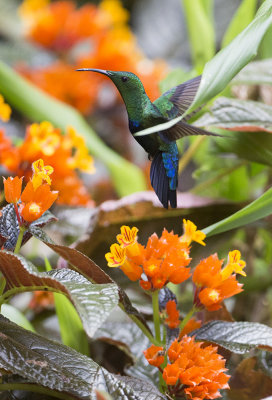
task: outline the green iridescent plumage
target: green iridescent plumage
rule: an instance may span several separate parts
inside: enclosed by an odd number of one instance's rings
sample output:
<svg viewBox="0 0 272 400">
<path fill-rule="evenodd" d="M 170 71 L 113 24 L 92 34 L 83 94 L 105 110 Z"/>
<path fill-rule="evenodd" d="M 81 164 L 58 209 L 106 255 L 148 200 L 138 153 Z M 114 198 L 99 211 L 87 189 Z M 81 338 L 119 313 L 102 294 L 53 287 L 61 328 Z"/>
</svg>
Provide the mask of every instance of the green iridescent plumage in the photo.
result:
<svg viewBox="0 0 272 400">
<path fill-rule="evenodd" d="M 145 91 L 141 81 L 136 75 L 130 72 L 118 71 L 112 71 L 84 68 L 78 71 L 91 71 L 103 74 L 110 78 L 120 92 L 126 107 L 128 115 L 129 128 L 132 135 L 142 130 L 168 121 L 184 113 L 190 106 L 194 98 L 200 83 L 201 76 L 195 78 L 171 89 L 153 102 L 151 102 Z M 152 160 L 150 172 L 150 177 L 152 186 L 164 207 L 168 209 L 168 203 L 173 208 L 177 207 L 176 192 L 178 181 L 178 152 L 176 141 L 184 136 L 195 135 L 212 135 L 212 134 L 194 126 L 188 125 L 186 121 L 191 117 L 188 116 L 168 130 L 151 134 L 147 136 L 140 136 L 134 137 L 149 155 Z"/>
</svg>

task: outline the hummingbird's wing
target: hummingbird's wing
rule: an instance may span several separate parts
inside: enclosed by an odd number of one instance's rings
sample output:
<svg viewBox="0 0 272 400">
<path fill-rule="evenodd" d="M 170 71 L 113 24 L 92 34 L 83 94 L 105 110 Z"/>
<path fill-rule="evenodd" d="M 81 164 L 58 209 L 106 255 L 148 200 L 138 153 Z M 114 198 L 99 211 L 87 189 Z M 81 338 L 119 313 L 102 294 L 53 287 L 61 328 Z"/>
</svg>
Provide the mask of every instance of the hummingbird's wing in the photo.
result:
<svg viewBox="0 0 272 400">
<path fill-rule="evenodd" d="M 187 109 L 189 108 L 193 101 L 197 92 L 201 79 L 201 75 L 192 79 L 169 90 L 163 94 L 157 99 L 153 103 L 166 118 L 172 118 L 180 114 L 180 115 L 186 112 Z"/>
<path fill-rule="evenodd" d="M 201 79 L 201 75 L 171 89 L 155 100 L 153 104 L 157 107 L 162 115 L 169 120 L 185 113 L 192 103 L 197 92 Z M 198 109 L 185 116 L 183 120 L 167 130 L 160 132 L 160 135 L 171 141 L 175 141 L 186 136 L 196 135 L 217 136 L 221 136 L 191 125 L 185 123 L 200 109 Z"/>
</svg>

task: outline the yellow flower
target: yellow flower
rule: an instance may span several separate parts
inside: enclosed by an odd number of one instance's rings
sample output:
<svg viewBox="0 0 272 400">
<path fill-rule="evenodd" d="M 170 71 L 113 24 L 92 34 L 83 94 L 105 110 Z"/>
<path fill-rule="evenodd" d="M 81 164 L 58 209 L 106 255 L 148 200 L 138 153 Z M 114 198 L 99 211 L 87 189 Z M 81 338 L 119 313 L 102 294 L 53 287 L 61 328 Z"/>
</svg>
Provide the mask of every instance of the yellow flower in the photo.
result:
<svg viewBox="0 0 272 400">
<path fill-rule="evenodd" d="M 54 170 L 53 167 L 49 166 L 44 166 L 44 160 L 40 159 L 32 163 L 33 172 L 32 181 L 32 183 L 35 191 L 39 186 L 43 185 L 42 184 L 44 180 L 45 181 L 50 185 L 51 185 L 51 180 L 49 176 L 50 175 L 52 174 Z"/>
<path fill-rule="evenodd" d="M 70 126 L 67 129 L 67 134 L 64 139 L 64 148 L 72 150 L 73 156 L 71 156 L 69 160 L 69 164 L 72 169 L 78 169 L 84 172 L 89 173 L 93 173 L 95 170 L 94 166 L 93 159 L 88 153 L 88 150 L 86 146 L 84 138 L 76 133 L 75 129 Z"/>
<path fill-rule="evenodd" d="M 116 244 L 112 244 L 110 248 L 110 252 L 106 253 L 105 256 L 106 259 L 109 267 L 118 267 L 123 264 L 126 258 L 125 249 L 120 246 L 121 245 L 114 243 Z"/>
<path fill-rule="evenodd" d="M 246 265 L 245 261 L 241 260 L 241 254 L 239 250 L 234 250 L 228 253 L 228 260 L 227 264 L 223 270 L 221 271 L 221 275 L 224 280 L 226 279 L 234 273 L 239 274 L 246 277 L 246 273 L 242 270 L 244 269 Z"/>
<path fill-rule="evenodd" d="M 189 220 L 183 219 L 183 222 L 184 234 L 181 236 L 180 241 L 189 245 L 193 241 L 194 241 L 204 246 L 206 245 L 203 240 L 205 239 L 206 235 L 202 232 L 199 230 L 197 230 L 197 228 L 195 224 Z"/>
<path fill-rule="evenodd" d="M 2 95 L 0 93 L 0 119 L 5 122 L 9 121 L 11 113 L 11 109 L 9 105 L 4 102 L 4 99 Z"/>
<path fill-rule="evenodd" d="M 117 235 L 117 239 L 121 246 L 124 247 L 131 245 L 137 242 L 137 237 L 138 229 L 135 227 L 130 228 L 129 226 L 122 226 L 121 229 L 121 234 L 119 234 Z"/>
</svg>

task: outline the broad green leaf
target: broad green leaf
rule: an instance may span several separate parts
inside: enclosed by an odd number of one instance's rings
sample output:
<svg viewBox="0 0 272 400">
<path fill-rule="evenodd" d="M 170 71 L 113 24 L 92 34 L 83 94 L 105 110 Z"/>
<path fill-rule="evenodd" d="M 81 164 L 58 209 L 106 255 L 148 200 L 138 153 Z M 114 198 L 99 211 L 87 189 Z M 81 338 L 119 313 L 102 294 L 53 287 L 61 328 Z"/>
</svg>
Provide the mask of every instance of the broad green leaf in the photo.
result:
<svg viewBox="0 0 272 400">
<path fill-rule="evenodd" d="M 185 14 L 188 33 L 191 46 L 192 57 L 194 66 L 197 71 L 201 72 L 206 62 L 212 58 L 215 52 L 215 34 L 211 17 L 210 19 L 209 13 L 203 4 L 204 2 L 201 0 L 194 0 L 193 2 L 190 0 L 182 0 L 182 2 Z"/>
<path fill-rule="evenodd" d="M 19 386 L 21 390 L 24 390 L 24 383 L 27 390 L 37 392 L 39 388 L 48 389 L 47 394 L 53 395 L 55 390 L 59 394 L 64 393 L 63 398 L 69 399 L 73 397 L 81 399 L 96 398 L 96 389 L 103 390 L 110 394 L 114 399 L 127 400 L 165 400 L 165 397 L 149 381 L 132 378 L 132 379 L 112 374 L 97 364 L 91 359 L 66 346 L 60 344 L 28 331 L 24 330 L 8 320 L 0 316 L 0 369 L 9 371 L 17 376 L 14 386 L 15 390 Z M 0 384 L 0 390 L 12 390 L 12 385 L 6 384 L 4 380 Z"/>
<path fill-rule="evenodd" d="M 193 103 L 187 111 L 186 114 L 211 99 L 222 91 L 231 80 L 256 54 L 260 43 L 267 30 L 272 23 L 272 0 L 266 0 L 259 9 L 253 21 L 227 46 L 223 49 L 211 60 L 205 66 L 199 88 Z M 165 123 L 137 132 L 134 136 L 142 136 L 168 129 L 173 126 L 184 117 L 180 116 Z"/>
<path fill-rule="evenodd" d="M 40 121 L 47 120 L 64 131 L 70 125 L 80 134 L 84 137 L 90 153 L 102 161 L 108 168 L 111 174 L 114 185 L 119 195 L 123 196 L 137 191 L 144 190 L 146 186 L 144 177 L 141 170 L 124 159 L 107 146 L 102 141 L 79 113 L 73 108 L 53 98 L 36 87 L 18 74 L 2 62 L 0 62 L 0 92 L 9 104 L 27 117 L 32 121 Z M 85 90 L 91 90 L 89 87 Z"/>
<path fill-rule="evenodd" d="M 30 331 L 35 332 L 35 329 L 23 313 L 13 306 L 9 304 L 2 304 L 1 309 L 1 315 L 2 315 L 7 318 L 21 327 Z"/>
<path fill-rule="evenodd" d="M 58 293 L 54 293 L 54 302 L 59 325 L 62 343 L 68 346 L 85 355 L 89 356 L 89 347 L 88 340 L 81 321 L 77 312 L 74 307 L 68 299 L 63 295 Z M 52 269 L 49 262 L 46 258 L 45 261 L 46 271 L 51 271 Z"/>
<path fill-rule="evenodd" d="M 214 103 L 210 110 L 194 123 L 196 126 L 215 127 L 237 131 L 254 132 L 263 131 L 272 132 L 272 106 L 255 101 L 233 99 L 224 97 L 219 97 Z"/>
<path fill-rule="evenodd" d="M 38 272 L 37 268 L 23 257 L 6 251 L 0 251 L 0 270 L 4 276 L 7 282 L 6 292 L 2 296 L 2 302 L 7 298 L 20 291 L 37 290 L 48 290 L 64 294 L 72 301 L 82 321 L 84 328 L 89 336 L 93 336 L 96 330 L 106 319 L 118 303 L 118 289 L 116 285 L 112 284 L 91 284 L 86 278 L 74 271 L 69 269 L 64 269 L 54 270 L 47 272 Z"/>
<path fill-rule="evenodd" d="M 257 0 L 243 0 L 238 8 L 229 25 L 224 35 L 222 42 L 222 47 L 224 47 L 230 43 L 253 19 L 256 11 L 257 4 Z"/>
<path fill-rule="evenodd" d="M 265 59 L 272 58 L 272 45 L 271 47 L 272 39 L 272 27 L 270 27 L 266 33 L 264 37 L 260 46 L 259 53 L 260 58 Z"/>
<path fill-rule="evenodd" d="M 237 228 L 242 227 L 258 220 L 266 217 L 272 213 L 272 187 L 261 196 L 248 205 L 232 215 L 202 230 L 207 236 L 211 236 Z"/>
<path fill-rule="evenodd" d="M 215 321 L 211 321 L 200 328 L 192 332 L 196 340 L 201 341 L 208 341 L 219 345 L 235 353 L 243 354 L 255 348 L 259 348 L 272 351 L 272 328 L 259 323 L 247 322 L 237 322 Z"/>
<path fill-rule="evenodd" d="M 231 84 L 236 85 L 242 84 L 263 85 L 272 85 L 272 58 L 264 60 L 251 62 L 232 80 Z"/>
</svg>

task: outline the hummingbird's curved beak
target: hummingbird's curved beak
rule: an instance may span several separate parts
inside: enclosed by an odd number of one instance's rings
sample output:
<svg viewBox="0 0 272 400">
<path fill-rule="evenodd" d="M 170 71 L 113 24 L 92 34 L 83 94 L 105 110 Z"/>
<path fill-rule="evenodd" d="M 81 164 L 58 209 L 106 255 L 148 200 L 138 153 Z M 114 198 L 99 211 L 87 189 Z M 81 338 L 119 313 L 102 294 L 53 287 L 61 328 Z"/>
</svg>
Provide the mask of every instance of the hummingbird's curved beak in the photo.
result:
<svg viewBox="0 0 272 400">
<path fill-rule="evenodd" d="M 111 74 L 111 72 L 106 70 L 99 69 L 87 68 L 81 68 L 76 70 L 77 71 L 90 71 L 95 72 L 106 75 L 106 76 L 110 76 Z"/>
</svg>

